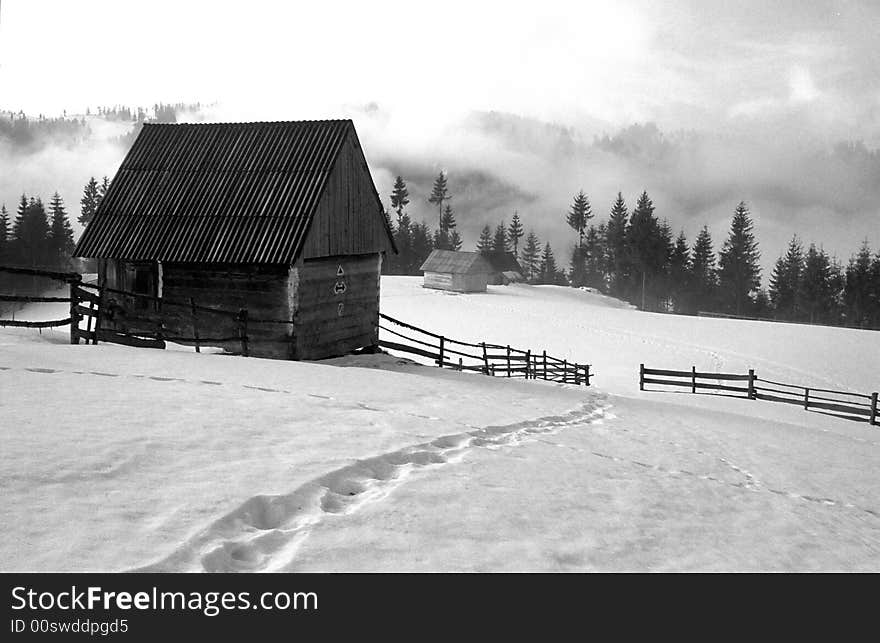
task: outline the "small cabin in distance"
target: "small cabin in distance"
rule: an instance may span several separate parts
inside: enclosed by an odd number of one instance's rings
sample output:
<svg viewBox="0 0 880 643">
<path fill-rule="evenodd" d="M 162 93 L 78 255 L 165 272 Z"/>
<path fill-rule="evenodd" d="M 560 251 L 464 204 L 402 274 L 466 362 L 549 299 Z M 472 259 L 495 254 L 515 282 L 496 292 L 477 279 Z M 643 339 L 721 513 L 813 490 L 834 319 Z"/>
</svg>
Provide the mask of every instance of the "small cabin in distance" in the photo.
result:
<svg viewBox="0 0 880 643">
<path fill-rule="evenodd" d="M 492 266 L 478 252 L 469 252 L 434 249 L 420 268 L 424 273 L 423 287 L 464 293 L 473 292 L 485 292 L 490 276 L 493 272 Z"/>
<path fill-rule="evenodd" d="M 226 311 L 245 309 L 250 319 L 276 320 L 280 323 L 255 323 L 248 326 L 250 355 L 291 359 L 316 359 L 337 356 L 378 343 L 380 270 L 384 254 L 395 251 L 391 231 L 351 120 L 315 121 L 144 125 L 76 248 L 75 256 L 98 259 L 98 285 L 148 296 L 143 298 L 115 294 L 114 318 L 102 321 L 102 328 L 137 334 L 139 329 L 153 329 L 161 300 L 192 301 L 201 306 Z M 225 338 L 235 334 L 232 318 L 208 314 L 200 319 L 202 337 Z M 166 336 L 192 336 L 191 320 L 164 307 Z"/>
</svg>

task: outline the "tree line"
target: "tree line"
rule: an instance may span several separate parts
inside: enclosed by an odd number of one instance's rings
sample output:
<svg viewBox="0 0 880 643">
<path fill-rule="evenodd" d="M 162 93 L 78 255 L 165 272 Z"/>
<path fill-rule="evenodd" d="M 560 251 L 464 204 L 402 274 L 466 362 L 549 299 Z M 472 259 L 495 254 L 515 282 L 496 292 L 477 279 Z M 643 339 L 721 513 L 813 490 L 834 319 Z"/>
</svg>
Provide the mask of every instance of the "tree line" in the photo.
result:
<svg viewBox="0 0 880 643">
<path fill-rule="evenodd" d="M 5 203 L 0 206 L 0 265 L 32 268 L 56 271 L 70 271 L 79 266 L 72 256 L 75 245 L 73 231 L 65 202 L 56 190 L 46 206 L 41 196 L 22 194 L 15 212 L 10 212 Z M 104 177 L 100 183 L 92 176 L 84 187 L 79 210 L 78 220 L 84 227 L 91 221 L 110 184 L 109 178 Z M 7 274 L 0 276 L 4 287 L 32 284 L 32 279 L 17 279 Z"/>
<path fill-rule="evenodd" d="M 640 193 L 631 212 L 622 193 L 618 194 L 605 219 L 597 223 L 589 198 L 581 189 L 564 215 L 565 223 L 577 236 L 570 250 L 567 270 L 559 267 L 550 242 L 542 244 L 534 230 L 526 231 L 517 211 L 508 224 L 503 220 L 494 227 L 485 224 L 474 249 L 487 256 L 500 252 L 513 252 L 528 283 L 587 287 L 634 303 L 642 310 L 695 314 L 701 311 L 786 320 L 863 327 L 880 327 L 880 251 L 873 254 L 866 240 L 845 266 L 813 243 L 805 250 L 796 235 L 774 267 L 767 290 L 761 287 L 760 249 L 750 211 L 744 200 L 735 206 L 726 238 L 717 252 L 709 228 L 704 225 L 691 243 L 683 231 L 675 235 L 667 220 L 660 220 L 647 190 Z M 386 274 L 420 274 L 419 268 L 433 248 L 460 250 L 463 242 L 456 228 L 447 176 L 440 171 L 427 202 L 438 207 L 437 229 L 433 229 L 424 222 L 414 222 L 406 212 L 410 196 L 404 178 L 397 176 L 390 198 L 397 222 L 389 220 L 399 253 L 382 268 Z"/>
</svg>

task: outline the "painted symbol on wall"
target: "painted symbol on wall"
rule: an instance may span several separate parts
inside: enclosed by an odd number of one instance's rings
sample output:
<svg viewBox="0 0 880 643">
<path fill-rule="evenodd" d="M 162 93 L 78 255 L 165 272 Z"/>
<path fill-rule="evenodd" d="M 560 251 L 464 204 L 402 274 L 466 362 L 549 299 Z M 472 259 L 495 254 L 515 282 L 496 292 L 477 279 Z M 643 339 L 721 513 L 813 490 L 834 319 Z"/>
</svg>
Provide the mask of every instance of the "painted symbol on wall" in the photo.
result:
<svg viewBox="0 0 880 643">
<path fill-rule="evenodd" d="M 344 310 L 344 303 L 339 303 L 337 307 L 337 314 L 339 317 L 343 316 Z"/>
<path fill-rule="evenodd" d="M 334 286 L 333 291 L 335 295 L 342 295 L 346 292 L 347 288 L 345 281 L 337 280 Z"/>
<path fill-rule="evenodd" d="M 344 271 L 342 266 L 340 265 L 339 264 L 336 275 L 337 277 L 341 277 L 344 276 Z"/>
</svg>

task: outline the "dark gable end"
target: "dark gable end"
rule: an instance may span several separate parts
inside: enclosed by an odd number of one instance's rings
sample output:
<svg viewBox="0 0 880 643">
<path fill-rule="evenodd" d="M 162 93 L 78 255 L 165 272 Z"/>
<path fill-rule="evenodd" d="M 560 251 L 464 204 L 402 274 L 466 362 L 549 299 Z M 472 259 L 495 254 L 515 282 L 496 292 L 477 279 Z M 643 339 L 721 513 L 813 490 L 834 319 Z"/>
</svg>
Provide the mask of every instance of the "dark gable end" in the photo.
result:
<svg viewBox="0 0 880 643">
<path fill-rule="evenodd" d="M 351 120 L 332 120 L 262 123 L 146 124 L 123 162 L 95 216 L 78 243 L 74 256 L 189 263 L 239 263 L 289 265 L 295 261 L 314 237 L 325 233 L 351 238 L 350 250 L 360 252 L 393 251 L 393 242 Z M 310 256 L 321 256 L 345 244 L 332 245 L 328 240 L 325 251 L 312 247 Z M 324 221 L 315 228 L 315 220 Z"/>
</svg>

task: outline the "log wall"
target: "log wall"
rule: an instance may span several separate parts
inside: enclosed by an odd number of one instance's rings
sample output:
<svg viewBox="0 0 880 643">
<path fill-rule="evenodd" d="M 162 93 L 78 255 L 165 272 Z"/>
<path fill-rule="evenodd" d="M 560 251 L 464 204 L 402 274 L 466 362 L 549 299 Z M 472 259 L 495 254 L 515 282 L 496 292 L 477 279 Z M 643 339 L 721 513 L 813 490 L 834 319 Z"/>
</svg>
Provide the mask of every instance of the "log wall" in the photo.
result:
<svg viewBox="0 0 880 643">
<path fill-rule="evenodd" d="M 381 254 L 375 254 L 341 256 L 301 261 L 292 269 L 288 282 L 290 295 L 295 307 L 293 316 L 296 339 L 296 359 L 318 359 L 342 355 L 359 348 L 377 345 L 378 336 Z"/>
</svg>

